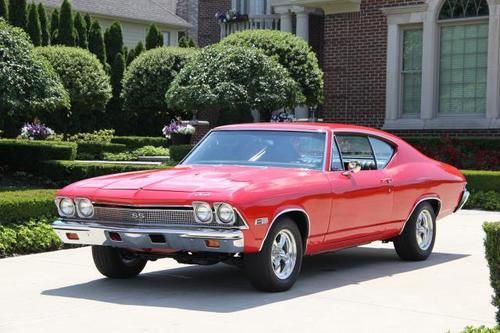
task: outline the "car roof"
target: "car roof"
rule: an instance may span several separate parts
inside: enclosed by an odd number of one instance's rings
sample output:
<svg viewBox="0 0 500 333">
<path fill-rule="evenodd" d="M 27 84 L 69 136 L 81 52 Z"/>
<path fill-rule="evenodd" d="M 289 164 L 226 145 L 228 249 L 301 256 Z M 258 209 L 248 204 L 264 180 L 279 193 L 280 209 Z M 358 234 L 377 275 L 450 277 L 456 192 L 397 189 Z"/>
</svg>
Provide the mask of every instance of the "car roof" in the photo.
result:
<svg viewBox="0 0 500 333">
<path fill-rule="evenodd" d="M 215 130 L 270 130 L 274 129 L 281 130 L 325 131 L 344 132 L 351 132 L 369 134 L 379 136 L 395 142 L 401 142 L 401 139 L 389 133 L 376 129 L 368 127 L 355 125 L 336 123 L 308 122 L 282 122 L 278 123 L 251 123 L 228 125 L 218 127 L 213 129 Z"/>
</svg>

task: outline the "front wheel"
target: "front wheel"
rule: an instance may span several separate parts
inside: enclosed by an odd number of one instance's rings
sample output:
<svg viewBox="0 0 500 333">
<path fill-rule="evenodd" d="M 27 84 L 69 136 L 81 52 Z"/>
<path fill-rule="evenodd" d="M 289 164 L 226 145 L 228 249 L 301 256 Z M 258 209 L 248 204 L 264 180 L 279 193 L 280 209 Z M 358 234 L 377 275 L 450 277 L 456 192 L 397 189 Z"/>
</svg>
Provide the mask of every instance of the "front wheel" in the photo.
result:
<svg viewBox="0 0 500 333">
<path fill-rule="evenodd" d="M 147 260 L 139 257 L 135 254 L 124 249 L 105 246 L 92 246 L 92 254 L 95 265 L 99 272 L 105 276 L 111 278 L 116 278 L 121 279 L 134 277 L 141 273 L 147 262 Z"/>
<path fill-rule="evenodd" d="M 245 269 L 250 280 L 257 289 L 264 291 L 276 292 L 285 291 L 292 287 L 299 275 L 302 263 L 303 253 L 302 237 L 294 221 L 288 218 L 284 218 L 275 222 L 270 231 L 261 251 L 258 253 L 245 255 L 244 260 Z"/>
<path fill-rule="evenodd" d="M 432 252 L 435 240 L 436 232 L 436 217 L 433 208 L 427 201 L 418 205 L 407 222 L 400 236 L 395 239 L 394 242 L 395 249 L 400 258 L 404 260 L 415 261 L 423 260 L 427 259 Z"/>
</svg>

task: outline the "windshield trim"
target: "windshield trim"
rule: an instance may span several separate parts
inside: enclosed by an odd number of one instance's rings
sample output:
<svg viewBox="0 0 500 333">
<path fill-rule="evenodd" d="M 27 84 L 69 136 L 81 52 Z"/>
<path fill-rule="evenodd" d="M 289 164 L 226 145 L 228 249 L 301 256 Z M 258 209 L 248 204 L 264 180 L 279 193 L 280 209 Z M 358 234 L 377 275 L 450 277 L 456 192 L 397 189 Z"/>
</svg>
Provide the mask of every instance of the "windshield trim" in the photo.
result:
<svg viewBox="0 0 500 333">
<path fill-rule="evenodd" d="M 313 170 L 325 172 L 327 155 L 328 149 L 328 145 L 329 131 L 326 129 L 309 130 L 305 129 L 299 129 L 271 128 L 251 128 L 247 129 L 241 128 L 237 128 L 219 129 L 215 128 L 208 131 L 203 137 L 191 150 L 177 165 L 200 165 L 198 164 L 185 164 L 185 160 L 196 150 L 201 143 L 207 139 L 210 134 L 214 132 L 237 131 L 272 131 L 291 132 L 314 133 L 323 133 L 325 137 L 323 157 L 323 161 L 321 169 L 306 169 L 309 170 Z M 298 169 L 305 169 L 303 168 L 295 168 Z M 209 164 L 202 164 L 205 165 L 211 165 Z M 237 163 L 233 165 L 238 165 Z"/>
</svg>

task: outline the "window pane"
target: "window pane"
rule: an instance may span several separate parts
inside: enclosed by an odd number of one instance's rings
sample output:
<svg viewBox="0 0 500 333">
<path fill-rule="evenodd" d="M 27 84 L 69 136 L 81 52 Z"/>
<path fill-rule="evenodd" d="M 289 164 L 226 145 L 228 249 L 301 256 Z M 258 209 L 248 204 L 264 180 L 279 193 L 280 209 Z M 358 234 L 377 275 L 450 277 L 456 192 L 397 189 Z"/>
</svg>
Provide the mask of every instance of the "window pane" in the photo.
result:
<svg viewBox="0 0 500 333">
<path fill-rule="evenodd" d="M 342 160 L 344 163 L 344 167 L 347 168 L 347 164 L 351 161 L 359 161 L 361 164 L 363 170 L 371 170 L 376 169 L 375 161 L 371 147 L 367 137 L 365 136 L 346 136 L 342 135 L 337 137 L 337 141 L 342 155 Z"/>
<path fill-rule="evenodd" d="M 335 139 L 332 144 L 332 156 L 331 171 L 336 171 L 343 170 L 342 162 L 341 159 Z"/>
<path fill-rule="evenodd" d="M 441 8 L 439 16 L 440 20 L 472 17 L 485 16 L 489 15 L 489 10 L 487 0 L 445 0 Z"/>
<path fill-rule="evenodd" d="M 485 112 L 486 104 L 486 82 L 488 37 L 487 35 L 488 23 L 479 23 L 477 24 L 468 24 L 445 26 L 441 27 L 441 32 L 439 86 L 439 113 L 478 113 Z"/>
<path fill-rule="evenodd" d="M 417 114 L 420 112 L 421 92 L 421 85 L 422 49 L 422 28 L 416 29 L 407 29 L 403 31 L 403 48 L 402 52 L 403 56 L 402 63 L 402 114 Z"/>
<path fill-rule="evenodd" d="M 378 170 L 379 169 L 381 169 L 385 167 L 391 158 L 394 152 L 394 150 L 392 146 L 385 142 L 381 140 L 371 137 L 369 139 L 373 149 L 375 156 Z"/>
</svg>

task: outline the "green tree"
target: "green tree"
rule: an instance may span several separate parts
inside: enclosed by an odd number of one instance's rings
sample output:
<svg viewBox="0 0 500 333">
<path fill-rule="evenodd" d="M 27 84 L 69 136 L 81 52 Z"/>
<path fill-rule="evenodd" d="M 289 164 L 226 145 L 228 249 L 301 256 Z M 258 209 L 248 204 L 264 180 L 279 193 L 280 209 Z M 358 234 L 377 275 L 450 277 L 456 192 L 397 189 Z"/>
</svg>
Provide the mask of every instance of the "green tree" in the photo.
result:
<svg viewBox="0 0 500 333">
<path fill-rule="evenodd" d="M 46 46 L 50 43 L 50 38 L 48 26 L 48 22 L 46 13 L 45 8 L 42 3 L 39 3 L 37 7 L 38 14 L 40 23 L 41 33 L 41 44 L 42 46 Z"/>
<path fill-rule="evenodd" d="M 294 107 L 303 102 L 304 98 L 297 83 L 291 78 L 286 69 L 274 59 L 265 55 L 261 50 L 245 47 L 227 46 L 212 46 L 203 49 L 195 59 L 187 64 L 175 78 L 166 94 L 166 101 L 168 106 L 173 109 L 196 112 L 205 109 L 214 109 L 234 111 L 243 111 L 258 110 L 261 115 L 261 120 L 268 121 L 273 111 L 283 107 Z"/>
<path fill-rule="evenodd" d="M 75 37 L 73 20 L 73 16 L 70 2 L 68 0 L 64 0 L 61 6 L 59 19 L 58 42 L 63 45 L 70 46 L 75 46 Z"/>
<path fill-rule="evenodd" d="M 85 24 L 86 28 L 87 36 L 87 41 L 89 38 L 90 29 L 92 24 L 92 19 L 90 15 L 91 14 L 86 13 L 84 17 Z"/>
<path fill-rule="evenodd" d="M 6 133 L 15 135 L 19 129 L 19 125 L 36 117 L 40 117 L 43 112 L 52 112 L 58 109 L 67 109 L 69 105 L 69 97 L 59 77 L 47 61 L 33 53 L 33 47 L 27 34 L 22 30 L 11 26 L 4 20 L 0 18 L 0 49 L 2 53 L 0 60 L 0 123 L 8 122 L 9 126 L 5 126 Z M 10 129 L 16 133 L 9 133 Z"/>
<path fill-rule="evenodd" d="M 138 57 L 145 49 L 143 44 L 142 41 L 139 41 L 136 46 L 134 50 L 135 52 L 135 57 Z"/>
<path fill-rule="evenodd" d="M 6 19 L 8 19 L 8 13 L 6 4 L 5 0 L 0 0 L 0 17 L 2 17 Z"/>
<path fill-rule="evenodd" d="M 50 34 L 51 44 L 53 45 L 58 44 L 58 39 L 57 41 L 59 26 L 59 11 L 55 8 L 51 15 Z"/>
<path fill-rule="evenodd" d="M 103 67 L 95 55 L 91 53 L 87 50 L 75 47 L 59 46 L 50 46 L 48 47 L 40 47 L 35 49 L 37 54 L 47 59 L 59 76 L 71 99 L 71 112 L 63 115 L 59 115 L 53 118 L 51 123 L 56 124 L 59 131 L 80 132 L 94 130 L 98 125 L 99 115 L 104 113 L 105 107 L 111 96 L 111 87 L 108 76 Z"/>
<path fill-rule="evenodd" d="M 40 24 L 39 17 L 36 5 L 33 2 L 29 7 L 29 12 L 27 26 L 27 31 L 29 35 L 34 46 L 40 46 L 41 44 L 41 26 Z"/>
<path fill-rule="evenodd" d="M 130 49 L 127 55 L 126 62 L 126 66 L 128 67 L 132 61 L 136 58 L 135 51 L 135 49 L 131 49 L 131 51 Z"/>
<path fill-rule="evenodd" d="M 26 10 L 27 12 L 26 0 L 10 0 L 9 3 L 9 7 L 8 11 L 9 15 L 9 22 L 14 26 L 19 27 L 26 30 L 27 16 Z"/>
<path fill-rule="evenodd" d="M 144 52 L 133 61 L 125 72 L 122 91 L 123 107 L 127 114 L 130 118 L 128 122 L 135 124 L 134 134 L 141 135 L 157 135 L 161 130 L 161 126 L 173 115 L 168 108 L 164 97 L 173 80 L 197 50 L 173 47 L 161 47 Z"/>
<path fill-rule="evenodd" d="M 74 26 L 76 34 L 76 45 L 80 47 L 86 49 L 88 48 L 87 35 L 87 31 L 86 24 L 79 12 L 76 13 L 74 20 Z"/>
<path fill-rule="evenodd" d="M 120 95 L 122 88 L 122 80 L 124 75 L 125 67 L 125 59 L 122 53 L 120 52 L 115 55 L 115 58 L 111 66 L 111 78 L 112 94 L 113 96 L 107 106 L 107 116 L 109 124 L 113 126 L 120 131 L 125 130 L 126 125 L 123 121 L 122 107 L 121 102 Z"/>
<path fill-rule="evenodd" d="M 117 22 L 113 22 L 110 27 L 106 31 L 105 37 L 106 55 L 106 59 L 112 67 L 116 59 L 116 55 L 123 52 L 123 39 L 121 25 Z"/>
<path fill-rule="evenodd" d="M 178 45 L 179 43 L 179 47 L 188 48 L 192 48 L 196 47 L 196 45 L 194 41 L 191 37 L 187 36 L 182 36 L 179 40 Z"/>
<path fill-rule="evenodd" d="M 103 38 L 100 25 L 98 21 L 94 20 L 92 23 L 89 33 L 89 37 L 88 41 L 89 51 L 95 54 L 104 66 L 106 62 L 105 47 Z"/>
<path fill-rule="evenodd" d="M 154 23 L 149 26 L 149 28 L 146 37 L 146 42 L 145 46 L 146 50 L 152 49 L 163 45 L 163 39 L 161 34 L 156 25 Z"/>
<path fill-rule="evenodd" d="M 307 42 L 293 34 L 272 30 L 248 30 L 232 34 L 222 40 L 220 45 L 227 46 L 232 45 L 256 48 L 260 49 L 268 56 L 275 57 L 282 66 L 286 68 L 290 75 L 299 85 L 303 94 L 306 98 L 306 104 L 312 106 L 316 106 L 322 103 L 323 99 L 323 73 L 320 68 L 315 54 L 310 47 Z"/>
</svg>

